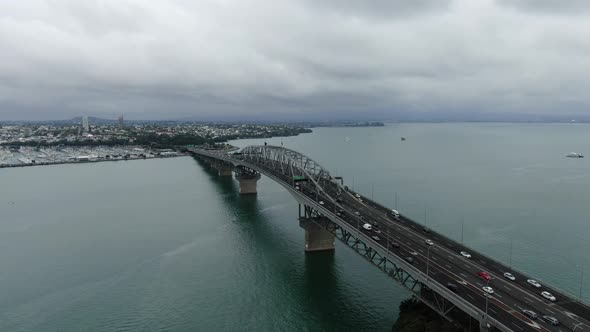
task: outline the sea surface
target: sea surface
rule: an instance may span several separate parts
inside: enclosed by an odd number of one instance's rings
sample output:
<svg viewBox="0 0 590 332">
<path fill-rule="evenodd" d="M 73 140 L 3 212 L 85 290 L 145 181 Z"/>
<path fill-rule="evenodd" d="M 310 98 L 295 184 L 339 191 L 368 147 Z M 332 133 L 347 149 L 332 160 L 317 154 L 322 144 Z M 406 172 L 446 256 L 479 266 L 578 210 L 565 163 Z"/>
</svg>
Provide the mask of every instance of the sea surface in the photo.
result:
<svg viewBox="0 0 590 332">
<path fill-rule="evenodd" d="M 240 197 L 235 179 L 221 178 L 191 157 L 166 159 L 34 167 L 0 170 L 0 331 L 287 331 L 354 330 L 389 331 L 397 316 L 399 302 L 409 296 L 407 292 L 339 242 L 334 253 L 304 254 L 304 231 L 298 227 L 296 201 L 280 186 L 264 177 L 258 182 L 258 196 Z M 438 230 L 473 247 L 578 297 L 583 266 L 590 273 L 590 159 L 564 158 L 572 150 L 590 155 L 590 124 L 393 124 L 375 128 L 314 128 L 314 132 L 296 137 L 233 141 L 236 146 L 269 143 L 301 151 L 335 174 L 343 176 L 345 184 Z M 590 276 L 583 284 L 584 299 L 590 300 Z"/>
</svg>

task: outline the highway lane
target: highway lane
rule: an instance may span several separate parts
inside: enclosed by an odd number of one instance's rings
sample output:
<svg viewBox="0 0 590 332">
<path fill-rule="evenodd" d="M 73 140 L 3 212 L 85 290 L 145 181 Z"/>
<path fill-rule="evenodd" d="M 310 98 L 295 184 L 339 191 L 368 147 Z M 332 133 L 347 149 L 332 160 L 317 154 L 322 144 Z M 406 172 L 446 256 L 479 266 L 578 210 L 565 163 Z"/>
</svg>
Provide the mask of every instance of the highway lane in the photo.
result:
<svg viewBox="0 0 590 332">
<path fill-rule="evenodd" d="M 433 240 L 450 250 L 457 252 L 464 250 L 468 251 L 472 256 L 471 261 L 484 270 L 497 277 L 497 279 L 502 280 L 511 287 L 515 285 L 521 286 L 512 288 L 518 291 L 532 302 L 539 301 L 547 305 L 543 309 L 550 315 L 560 318 L 555 312 L 558 311 L 561 313 L 561 321 L 566 322 L 570 321 L 571 326 L 581 323 L 585 325 L 577 327 L 577 332 L 584 328 L 590 330 L 590 323 L 587 318 L 590 316 L 588 307 L 577 302 L 573 302 L 560 292 L 544 285 L 540 288 L 534 288 L 525 281 L 530 277 L 511 269 L 500 263 L 490 258 L 435 232 L 431 232 L 428 234 L 422 234 Z M 418 233 L 423 229 L 423 226 L 407 218 L 401 216 L 402 223 L 409 226 Z M 540 292 L 547 290 L 557 297 L 557 301 L 552 303 L 541 297 Z M 515 282 L 509 281 L 503 277 L 503 272 L 511 272 L 516 278 Z M 386 216 L 390 210 L 379 206 L 381 212 Z M 371 204 L 372 202 L 365 199 L 363 204 Z"/>
<path fill-rule="evenodd" d="M 552 303 L 542 298 L 538 295 L 534 295 L 529 293 L 524 296 L 522 287 L 518 287 L 503 278 L 502 275 L 496 275 L 494 281 L 490 284 L 498 291 L 513 299 L 504 301 L 512 301 L 512 307 L 532 309 L 538 313 L 549 314 L 559 319 L 567 326 L 571 328 L 576 324 L 581 322 L 586 323 L 581 319 L 574 319 L 569 315 L 565 314 L 563 310 L 556 310 L 558 304 Z M 428 237 L 434 241 L 440 241 L 435 243 L 442 244 L 441 246 L 451 261 L 451 266 L 454 265 L 460 269 L 467 270 L 474 275 L 480 271 L 485 271 L 490 272 L 488 269 L 479 265 L 475 261 L 463 259 L 458 253 L 462 248 L 454 248 L 451 250 L 444 248 L 446 238 L 437 239 L 432 232 L 428 234 L 421 233 L 422 227 L 414 227 L 413 231 L 415 235 L 409 235 L 414 241 L 418 239 L 417 245 L 427 245 L 419 242 Z M 365 207 L 367 200 L 365 197 L 362 204 L 357 198 L 351 195 L 351 198 L 347 200 L 345 205 L 353 207 L 365 214 L 370 216 L 371 221 L 376 221 L 380 219 L 387 223 L 395 223 L 392 219 L 391 214 L 386 214 L 379 213 L 375 215 L 372 210 Z M 464 266 L 457 266 L 457 260 L 463 260 Z M 473 255 L 474 251 L 467 249 Z M 583 330 L 580 325 L 577 330 Z M 493 285 L 498 284 L 499 288 Z M 395 229 L 399 232 L 400 228 Z M 443 260 L 446 260 L 443 254 Z"/>
<path fill-rule="evenodd" d="M 394 221 L 387 209 L 364 198 L 362 203 L 350 193 L 343 195 L 343 203 L 338 207 L 331 201 L 331 197 L 337 197 L 338 187 L 328 182 L 321 185 L 326 189 L 326 193 L 317 195 L 313 184 L 300 183 L 300 187 L 305 195 L 317 201 L 323 200 L 325 208 L 335 211 L 339 209 L 345 210 L 340 219 L 367 235 L 371 235 L 375 232 L 367 232 L 363 230 L 361 220 L 354 215 L 355 210 L 359 211 L 367 219 L 389 233 L 377 235 L 390 243 L 394 241 L 400 242 L 400 248 L 403 252 L 396 253 L 394 249 L 388 248 L 391 253 L 403 259 L 403 255 L 411 251 L 417 250 L 419 254 L 415 256 L 415 265 L 425 272 L 426 257 L 424 253 L 428 245 L 423 242 L 424 238 L 420 225 L 402 216 L 402 222 Z M 482 267 L 470 261 L 465 264 L 458 263 L 458 249 L 467 249 L 475 258 L 478 253 L 463 246 L 458 246 L 452 241 L 433 232 L 426 235 L 437 242 L 437 246 L 446 251 L 441 254 L 435 253 L 435 248 L 431 249 L 429 267 L 432 279 L 444 285 L 450 280 L 465 280 L 466 285 L 462 285 L 460 292 L 467 292 L 463 298 L 483 309 L 485 305 L 485 298 L 481 289 L 483 282 L 474 274 L 479 270 L 484 270 L 494 274 L 488 267 Z M 490 316 L 505 322 L 509 322 L 517 329 L 523 328 L 526 330 L 528 325 L 522 324 L 539 324 L 543 330 L 562 330 L 563 326 L 555 328 L 540 321 L 532 322 L 520 313 L 520 309 L 532 307 L 537 313 L 551 313 L 555 311 L 556 304 L 552 304 L 511 284 L 495 287 L 497 293 L 491 297 L 489 302 Z M 282 174 L 270 165 L 262 165 L 266 171 L 278 177 L 288 185 L 293 185 L 292 180 L 286 174 Z M 574 316 L 557 317 L 566 324 L 569 317 L 572 323 L 578 322 Z M 498 282 L 508 283 L 502 279 L 500 272 L 495 272 L 496 277 L 492 285 Z M 577 331 L 584 331 L 588 326 L 577 327 Z M 519 292 L 523 292 L 528 295 L 512 297 Z M 541 308 L 546 311 L 535 310 L 534 308 Z M 382 246 L 383 240 L 376 243 Z M 561 308 L 558 313 L 562 312 Z"/>
<path fill-rule="evenodd" d="M 484 286 L 479 280 L 474 277 L 475 273 L 461 277 L 456 274 L 457 273 L 449 270 L 453 268 L 447 263 L 445 268 L 440 264 L 436 262 L 436 253 L 430 254 L 429 273 L 430 277 L 444 286 L 449 282 L 465 286 L 471 294 L 462 294 L 464 291 L 458 293 L 468 301 L 476 305 L 481 309 L 485 311 L 485 297 L 482 288 Z M 548 330 L 543 328 L 522 315 L 519 311 L 508 308 L 505 304 L 497 299 L 500 295 L 492 295 L 488 305 L 489 311 L 489 315 L 504 322 L 509 321 L 517 329 L 527 330 L 527 323 L 537 326 L 542 330 Z M 342 219 L 363 233 L 369 236 L 374 235 L 375 231 L 368 231 L 362 228 L 362 221 L 353 212 L 348 204 L 343 204 L 340 208 L 331 203 L 327 197 L 321 196 L 315 197 L 315 191 L 306 185 L 301 184 L 300 189 L 314 200 L 323 202 L 323 206 L 331 210 L 341 210 Z M 425 254 L 407 255 L 418 247 L 421 252 L 428 250 L 422 238 L 418 239 L 398 238 L 401 252 L 397 253 L 389 248 L 392 253 L 403 259 L 403 257 L 410 256 L 416 260 L 414 265 L 424 271 L 427 271 L 426 265 L 427 259 Z M 384 247 L 391 247 L 386 244 L 383 246 L 384 238 L 387 243 L 395 241 L 392 237 L 390 227 L 396 227 L 394 234 L 400 234 L 401 228 L 388 220 L 388 224 L 378 224 L 382 231 L 377 236 L 382 237 L 378 244 Z M 372 220 L 366 220 L 377 226 L 377 221 L 370 218 Z M 387 229 L 385 234 L 382 229 Z"/>
</svg>

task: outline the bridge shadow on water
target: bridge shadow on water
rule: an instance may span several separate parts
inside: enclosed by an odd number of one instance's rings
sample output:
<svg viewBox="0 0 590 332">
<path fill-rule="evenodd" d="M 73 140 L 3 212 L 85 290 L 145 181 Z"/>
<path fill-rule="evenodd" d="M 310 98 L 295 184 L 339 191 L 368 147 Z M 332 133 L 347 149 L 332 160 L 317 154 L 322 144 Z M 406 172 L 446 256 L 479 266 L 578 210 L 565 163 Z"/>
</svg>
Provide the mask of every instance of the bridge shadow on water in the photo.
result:
<svg viewBox="0 0 590 332">
<path fill-rule="evenodd" d="M 256 248 L 251 252 L 268 257 L 272 264 L 263 268 L 272 270 L 271 272 L 287 290 L 284 290 L 292 300 L 291 307 L 283 309 L 296 311 L 292 328 L 296 330 L 361 330 L 374 329 L 375 325 L 383 325 L 383 321 L 393 322 L 394 317 L 377 317 L 374 308 L 367 303 L 367 297 L 350 290 L 354 286 L 343 280 L 334 251 L 304 253 L 304 230 L 299 228 L 296 209 L 280 220 L 271 219 L 261 205 L 256 195 L 248 195 L 240 196 L 237 182 L 230 176 L 220 177 L 216 170 L 197 158 L 194 158 L 208 176 L 217 189 L 223 202 L 235 216 L 235 223 L 239 225 L 240 240 L 250 244 L 255 243 Z M 284 222 L 286 219 L 293 223 L 286 229 L 282 227 L 272 227 L 277 223 Z M 342 245 L 336 250 L 349 250 Z M 259 292 L 254 287 L 251 292 Z M 252 260 L 262 259 L 258 256 Z"/>
</svg>

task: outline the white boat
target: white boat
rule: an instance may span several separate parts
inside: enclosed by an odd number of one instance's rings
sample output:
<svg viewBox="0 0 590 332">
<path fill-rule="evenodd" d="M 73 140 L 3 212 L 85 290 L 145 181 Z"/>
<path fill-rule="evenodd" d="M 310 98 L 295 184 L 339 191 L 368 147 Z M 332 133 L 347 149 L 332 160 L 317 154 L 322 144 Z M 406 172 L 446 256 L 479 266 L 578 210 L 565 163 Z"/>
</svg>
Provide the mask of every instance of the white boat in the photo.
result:
<svg viewBox="0 0 590 332">
<path fill-rule="evenodd" d="M 576 152 L 572 152 L 567 155 L 566 156 L 566 157 L 575 158 L 584 158 L 583 154 L 581 153 Z"/>
</svg>

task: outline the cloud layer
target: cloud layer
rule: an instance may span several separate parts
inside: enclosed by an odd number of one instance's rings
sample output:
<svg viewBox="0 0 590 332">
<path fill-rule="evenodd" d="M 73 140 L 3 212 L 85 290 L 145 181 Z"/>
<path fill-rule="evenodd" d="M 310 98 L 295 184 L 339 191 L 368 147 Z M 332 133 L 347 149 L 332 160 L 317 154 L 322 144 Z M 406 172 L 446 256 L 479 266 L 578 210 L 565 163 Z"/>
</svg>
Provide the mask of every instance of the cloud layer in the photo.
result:
<svg viewBox="0 0 590 332">
<path fill-rule="evenodd" d="M 470 113 L 589 114 L 590 62 L 590 7 L 586 1 L 510 0 L 317 1 L 307 0 L 180 0 L 158 1 L 130 0 L 20 0 L 0 2 L 0 119 L 57 119 L 85 114 L 110 117 L 123 113 L 128 118 L 208 118 L 245 119 L 251 118 L 375 117 L 395 119 L 397 114 L 410 112 Z"/>
</svg>

